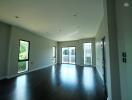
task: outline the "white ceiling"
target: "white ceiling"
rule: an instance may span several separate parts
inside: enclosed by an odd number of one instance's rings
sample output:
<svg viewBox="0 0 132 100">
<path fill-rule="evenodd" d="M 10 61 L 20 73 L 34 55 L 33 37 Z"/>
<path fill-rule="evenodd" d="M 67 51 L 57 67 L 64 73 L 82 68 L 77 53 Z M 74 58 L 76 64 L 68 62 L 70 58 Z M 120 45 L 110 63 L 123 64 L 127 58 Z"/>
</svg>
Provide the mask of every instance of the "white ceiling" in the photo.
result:
<svg viewBox="0 0 132 100">
<path fill-rule="evenodd" d="M 93 37 L 95 36 L 97 32 L 101 22 L 103 18 L 103 0 L 0 0 L 0 20 L 10 24 L 18 26 L 29 30 L 48 38 L 53 40 L 60 41 L 74 40 Z M 17 16 L 20 18 L 15 18 L 15 16 Z"/>
</svg>

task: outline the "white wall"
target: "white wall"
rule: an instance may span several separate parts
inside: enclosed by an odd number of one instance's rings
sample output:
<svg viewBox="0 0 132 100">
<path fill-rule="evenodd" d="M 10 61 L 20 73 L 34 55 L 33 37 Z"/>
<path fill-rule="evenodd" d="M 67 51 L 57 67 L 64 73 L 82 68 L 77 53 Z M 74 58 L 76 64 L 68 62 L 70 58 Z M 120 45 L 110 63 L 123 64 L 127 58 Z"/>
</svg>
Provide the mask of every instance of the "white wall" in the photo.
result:
<svg viewBox="0 0 132 100">
<path fill-rule="evenodd" d="M 115 0 L 104 0 L 104 10 L 105 14 L 104 15 L 104 19 L 102 20 L 102 24 L 100 26 L 98 33 L 96 37 L 96 63 L 97 69 L 101 77 L 102 77 L 103 73 L 102 66 L 102 62 L 101 45 L 101 40 L 105 35 L 106 41 L 105 46 L 106 44 L 106 51 L 105 49 L 106 55 L 106 66 L 107 80 L 108 96 L 108 100 L 121 100 L 120 91 L 120 84 L 119 73 L 118 56 L 117 39 L 116 26 L 116 22 L 115 5 Z"/>
<path fill-rule="evenodd" d="M 120 78 L 119 67 L 118 56 L 118 52 L 117 37 L 117 30 L 116 23 L 117 25 L 116 20 L 116 9 L 115 0 L 107 0 L 107 7 L 108 23 L 108 28 L 109 36 L 110 56 L 110 64 L 111 76 L 112 96 L 112 100 L 121 100 L 120 85 Z"/>
<path fill-rule="evenodd" d="M 108 93 L 108 100 L 112 100 L 111 85 L 111 77 L 110 66 L 110 62 L 109 47 L 109 40 L 108 31 L 107 16 L 105 15 L 103 19 L 97 34 L 96 37 L 95 41 L 96 55 L 96 67 L 99 74 L 103 81 L 103 75 L 102 60 L 102 54 L 101 43 L 101 39 L 105 37 L 105 52 L 106 56 L 105 54 L 106 58 L 105 56 L 106 60 L 106 67 L 105 65 L 106 69 L 106 71 L 107 77 L 106 75 L 107 81 L 106 79 L 107 83 L 106 81 Z"/>
<path fill-rule="evenodd" d="M 8 77 L 10 77 L 16 75 L 17 75 L 18 58 L 19 48 L 19 40 L 21 39 L 25 40 L 30 41 L 30 55 L 29 60 L 30 58 L 29 65 L 29 71 L 37 69 L 42 68 L 49 66 L 53 64 L 52 57 L 52 48 L 53 46 L 57 46 L 57 43 L 56 42 L 40 36 L 33 33 L 20 28 L 16 27 L 13 26 L 11 29 L 11 36 L 9 50 L 9 57 L 8 61 L 9 59 L 8 66 Z"/>
<path fill-rule="evenodd" d="M 116 16 L 117 14 L 116 19 L 117 25 L 118 41 L 118 51 L 120 52 L 118 52 L 120 72 L 121 91 L 121 98 L 122 96 L 121 100 L 132 100 L 132 43 L 131 45 L 132 41 L 132 2 L 131 0 L 125 1 L 127 0 L 116 0 Z M 122 52 L 126 52 L 127 54 L 127 63 L 123 63 L 122 60 Z M 125 7 L 122 5 L 126 2 L 127 2 L 131 5 L 129 7 Z"/>
<path fill-rule="evenodd" d="M 62 47 L 76 47 L 76 64 L 82 66 L 84 66 L 84 56 L 83 43 L 94 43 L 92 45 L 93 57 L 92 62 L 93 60 L 92 64 L 93 62 L 93 66 L 95 66 L 95 39 L 93 38 L 89 39 L 91 38 L 87 39 L 84 39 L 71 41 L 59 42 L 58 43 L 58 63 L 61 63 L 62 61 L 62 55 L 61 51 Z"/>
<path fill-rule="evenodd" d="M 95 42 L 96 54 L 96 67 L 100 76 L 102 79 L 103 81 L 103 67 L 102 63 L 103 65 L 102 61 L 103 57 L 102 58 L 102 54 L 101 41 L 103 37 L 104 39 L 104 36 L 108 42 L 108 38 L 105 37 L 109 37 L 107 36 L 106 36 L 108 32 L 107 31 L 107 26 L 106 17 L 103 18 L 105 19 L 103 19 L 99 29 L 98 31 L 98 35 L 97 33 L 95 41 L 96 43 Z M 108 44 L 106 46 L 109 44 L 107 43 L 104 44 Z M 108 51 L 105 52 L 108 53 Z M 106 68 L 108 66 L 107 64 Z"/>
<path fill-rule="evenodd" d="M 8 58 L 8 50 L 9 42 L 10 34 L 10 30 L 11 26 L 8 25 L 1 22 L 0 23 L 0 79 L 2 79 L 6 77 L 7 64 Z"/>
</svg>

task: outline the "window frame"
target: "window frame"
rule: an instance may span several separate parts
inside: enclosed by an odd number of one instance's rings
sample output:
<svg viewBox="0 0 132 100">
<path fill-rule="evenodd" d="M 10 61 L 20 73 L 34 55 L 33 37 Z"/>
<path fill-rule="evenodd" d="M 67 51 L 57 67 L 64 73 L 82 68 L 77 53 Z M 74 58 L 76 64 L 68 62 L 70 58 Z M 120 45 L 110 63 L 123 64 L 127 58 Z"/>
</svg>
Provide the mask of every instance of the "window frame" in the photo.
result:
<svg viewBox="0 0 132 100">
<path fill-rule="evenodd" d="M 76 46 L 67 46 L 65 47 L 61 47 L 61 60 L 61 64 L 67 64 L 76 65 Z M 70 48 L 73 47 L 75 48 L 75 64 L 69 63 L 69 48 Z M 67 48 L 68 50 L 68 63 L 63 63 L 62 58 L 63 57 L 62 53 L 63 49 L 62 51 L 63 48 Z"/>
<path fill-rule="evenodd" d="M 18 63 L 21 62 L 27 62 L 28 60 L 28 67 L 26 71 L 23 71 L 19 72 L 17 69 L 17 73 L 21 73 L 28 71 L 29 71 L 29 66 L 30 54 L 30 41 L 21 39 L 19 39 L 19 44 L 18 57 Z M 21 42 L 20 44 L 21 41 L 28 42 L 28 59 L 25 59 L 21 60 L 19 58 L 20 48 Z M 17 66 L 17 68 L 18 68 L 18 67 Z"/>
</svg>

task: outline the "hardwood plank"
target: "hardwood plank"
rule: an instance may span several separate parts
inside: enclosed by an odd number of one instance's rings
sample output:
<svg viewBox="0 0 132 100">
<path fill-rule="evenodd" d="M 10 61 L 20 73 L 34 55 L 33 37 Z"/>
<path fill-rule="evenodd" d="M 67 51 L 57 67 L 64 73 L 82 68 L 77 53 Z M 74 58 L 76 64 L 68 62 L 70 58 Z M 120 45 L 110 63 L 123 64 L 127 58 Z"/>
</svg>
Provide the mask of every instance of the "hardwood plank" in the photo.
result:
<svg viewBox="0 0 132 100">
<path fill-rule="evenodd" d="M 101 80 L 100 80 L 98 75 L 94 68 L 90 67 L 83 67 L 67 64 L 63 64 L 59 65 L 60 64 L 43 69 L 26 74 L 18 77 L 7 80 L 1 80 L 0 83 L 0 100 L 106 100 L 104 94 L 103 90 L 103 86 Z"/>
</svg>

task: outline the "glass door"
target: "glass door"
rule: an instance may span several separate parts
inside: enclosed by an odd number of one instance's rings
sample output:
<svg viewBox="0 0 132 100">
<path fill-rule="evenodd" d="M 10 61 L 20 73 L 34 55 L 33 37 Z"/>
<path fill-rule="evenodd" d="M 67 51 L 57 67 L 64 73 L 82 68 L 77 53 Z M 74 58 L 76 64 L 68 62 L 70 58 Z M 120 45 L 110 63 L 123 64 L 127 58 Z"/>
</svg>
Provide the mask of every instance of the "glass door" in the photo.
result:
<svg viewBox="0 0 132 100">
<path fill-rule="evenodd" d="M 69 49 L 67 48 L 62 48 L 62 63 L 69 63 Z"/>
<path fill-rule="evenodd" d="M 30 42 L 28 41 L 20 40 L 19 43 L 19 53 L 18 66 L 18 73 L 22 73 L 23 72 L 28 71 L 28 67 L 29 57 L 29 50 Z"/>
<path fill-rule="evenodd" d="M 66 48 L 62 48 L 62 63 L 75 64 L 75 47 L 64 47 Z"/>
<path fill-rule="evenodd" d="M 84 65 L 87 66 L 92 66 L 92 43 L 84 43 Z"/>
<path fill-rule="evenodd" d="M 69 63 L 71 64 L 75 64 L 75 47 L 69 47 Z"/>
<path fill-rule="evenodd" d="M 53 64 L 57 63 L 56 62 L 56 47 L 55 46 L 52 48 L 53 52 Z"/>
</svg>

